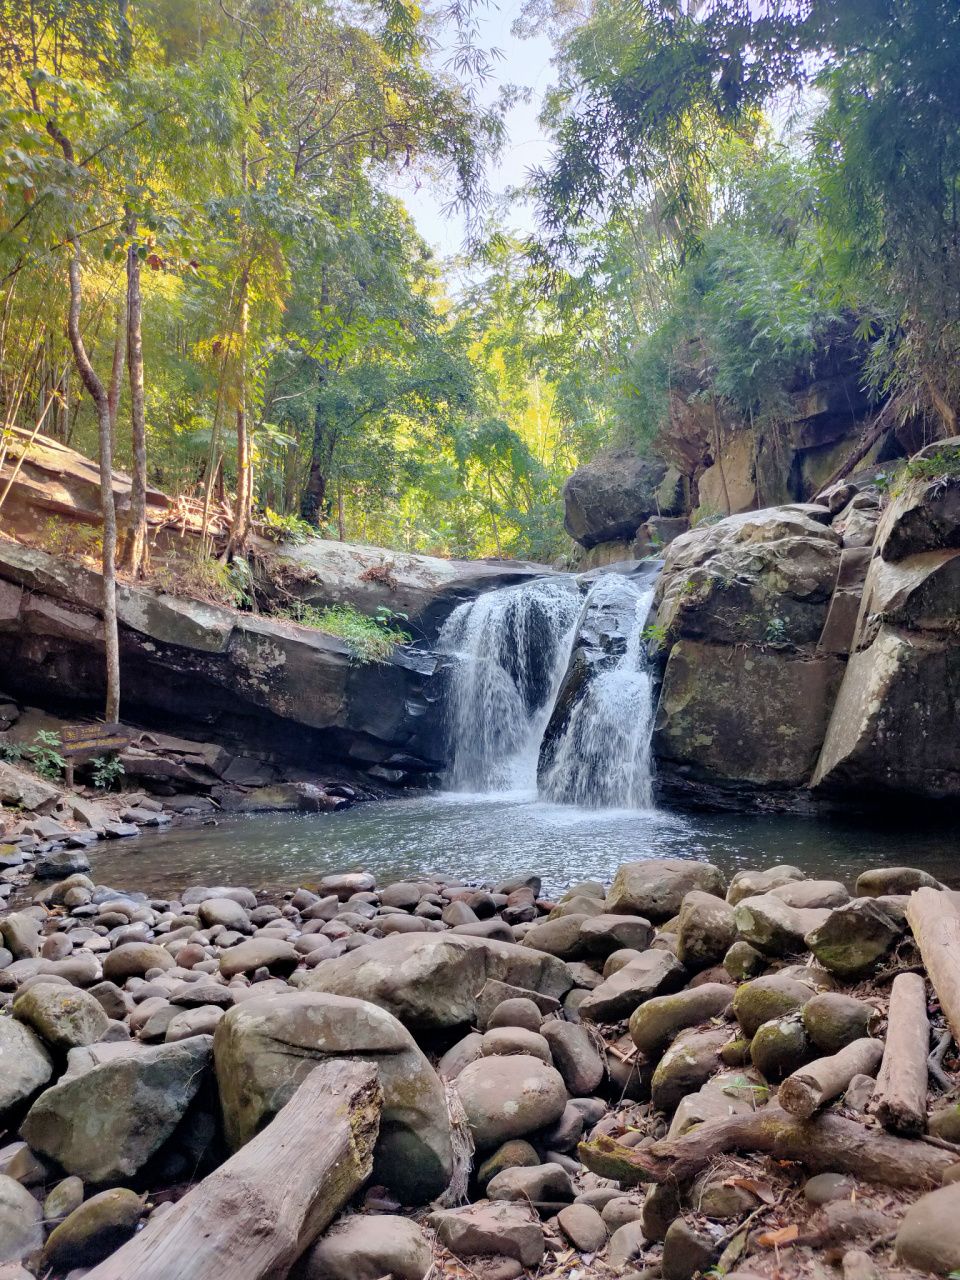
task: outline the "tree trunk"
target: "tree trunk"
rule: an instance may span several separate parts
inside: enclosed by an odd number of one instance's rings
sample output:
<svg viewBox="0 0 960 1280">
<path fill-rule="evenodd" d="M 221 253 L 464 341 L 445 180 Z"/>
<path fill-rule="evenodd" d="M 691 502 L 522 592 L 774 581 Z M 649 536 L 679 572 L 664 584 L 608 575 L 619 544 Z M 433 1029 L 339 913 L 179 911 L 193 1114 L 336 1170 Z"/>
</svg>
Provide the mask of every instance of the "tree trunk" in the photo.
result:
<svg viewBox="0 0 960 1280">
<path fill-rule="evenodd" d="M 920 974 L 902 973 L 895 978 L 891 988 L 885 1051 L 871 1108 L 885 1128 L 905 1136 L 918 1136 L 926 1130 L 928 1079 L 927 1059 L 930 1039 L 924 979 Z"/>
<path fill-rule="evenodd" d="M 316 1066 L 268 1126 L 217 1170 L 189 1191 L 165 1216 L 158 1218 L 88 1274 L 88 1280 L 252 1280 L 284 1280 L 297 1258 L 309 1247 L 371 1173 L 373 1148 L 378 1134 L 382 1100 L 376 1066 L 365 1062 L 334 1059 Z"/>
<path fill-rule="evenodd" d="M 123 369 L 126 356 L 127 336 L 127 309 L 129 304 L 126 299 L 117 308 L 115 340 L 108 397 L 111 429 L 111 450 L 115 450 L 117 416 L 121 392 Z"/>
<path fill-rule="evenodd" d="M 778 1103 L 787 1112 L 802 1119 L 808 1119 L 821 1107 L 844 1092 L 854 1076 L 862 1074 L 874 1076 L 879 1068 L 885 1047 L 880 1040 L 865 1037 L 850 1043 L 834 1055 L 817 1060 L 799 1069 L 783 1081 L 778 1093 Z"/>
<path fill-rule="evenodd" d="M 676 1140 L 663 1139 L 644 1151 L 624 1146 L 607 1137 L 579 1144 L 578 1153 L 583 1164 L 599 1175 L 619 1180 L 623 1186 L 672 1181 L 685 1182 L 697 1176 L 720 1155 L 735 1151 L 764 1152 L 779 1160 L 800 1162 L 813 1172 L 849 1173 L 868 1181 L 898 1187 L 925 1188 L 940 1186 L 943 1171 L 957 1160 L 953 1154 L 918 1141 L 897 1138 L 827 1112 L 809 1120 L 800 1120 L 774 1105 L 757 1111 L 704 1122 Z"/>
<path fill-rule="evenodd" d="M 142 314 L 141 265 L 135 247 L 131 245 L 127 255 L 128 298 L 127 311 L 128 324 L 127 357 L 131 397 L 132 479 L 129 522 L 123 552 L 122 567 L 137 576 L 142 576 L 147 557 L 146 488 L 147 451 L 146 445 L 144 399 L 144 378 L 141 325 Z"/>
<path fill-rule="evenodd" d="M 955 1042 L 960 1046 L 960 913 L 945 893 L 931 888 L 921 888 L 910 896 L 907 906 L 907 919 L 918 947 L 929 978 L 935 991 Z"/>
<path fill-rule="evenodd" d="M 68 334 L 79 374 L 96 407 L 98 423 L 101 499 L 103 523 L 102 560 L 103 614 L 106 655 L 106 677 L 107 689 L 105 719 L 107 723 L 116 723 L 119 719 L 120 681 L 115 574 L 116 518 L 112 479 L 111 423 L 108 393 L 89 360 L 80 331 L 82 293 L 78 243 L 72 234 L 73 249 L 68 268 L 70 292 L 68 319 Z"/>
<path fill-rule="evenodd" d="M 345 520 L 344 503 L 342 487 L 342 480 L 338 476 L 337 487 L 338 529 L 338 537 L 341 542 L 345 542 Z"/>
<path fill-rule="evenodd" d="M 224 557 L 227 561 L 234 553 L 243 550 L 249 527 L 250 500 L 252 493 L 251 461 L 247 419 L 246 388 L 247 367 L 246 348 L 249 323 L 249 315 L 247 282 L 249 267 L 242 280 L 240 303 L 238 394 L 236 414 L 237 462 L 238 469 L 235 512 Z"/>
</svg>

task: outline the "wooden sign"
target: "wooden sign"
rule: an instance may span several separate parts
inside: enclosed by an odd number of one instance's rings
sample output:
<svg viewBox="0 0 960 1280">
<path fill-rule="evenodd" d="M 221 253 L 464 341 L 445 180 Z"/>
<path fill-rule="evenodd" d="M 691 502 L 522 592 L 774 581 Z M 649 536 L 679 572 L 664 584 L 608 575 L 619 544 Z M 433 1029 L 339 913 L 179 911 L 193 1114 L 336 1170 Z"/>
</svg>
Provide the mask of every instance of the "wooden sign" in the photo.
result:
<svg viewBox="0 0 960 1280">
<path fill-rule="evenodd" d="M 121 750 L 132 744 L 132 739 L 121 724 L 95 724 L 66 725 L 60 730 L 61 752 L 65 757 L 74 758 L 84 755 L 96 755 L 106 752 Z"/>
</svg>

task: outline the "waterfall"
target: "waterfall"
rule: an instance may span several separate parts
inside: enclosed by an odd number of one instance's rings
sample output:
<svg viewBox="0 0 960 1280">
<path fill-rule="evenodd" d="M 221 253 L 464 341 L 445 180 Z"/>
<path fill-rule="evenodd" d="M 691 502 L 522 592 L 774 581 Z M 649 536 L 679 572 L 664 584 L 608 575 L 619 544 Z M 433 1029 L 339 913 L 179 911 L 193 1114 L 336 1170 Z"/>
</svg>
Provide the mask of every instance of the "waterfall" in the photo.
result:
<svg viewBox="0 0 960 1280">
<path fill-rule="evenodd" d="M 443 626 L 436 647 L 452 659 L 446 711 L 448 736 L 454 756 L 445 781 L 448 789 L 478 792 L 515 790 L 535 787 L 539 745 L 566 669 L 574 629 L 582 604 L 574 579 L 558 576 L 491 591 L 457 607 Z"/>
<path fill-rule="evenodd" d="M 577 651 L 568 680 L 572 688 L 563 706 L 565 690 L 560 691 L 561 702 L 543 745 L 538 776 L 541 797 L 555 802 L 606 808 L 647 808 L 653 806 L 650 747 L 653 712 L 653 677 L 647 666 L 642 633 L 653 595 L 655 578 L 637 579 L 608 575 L 599 579 L 589 591 L 580 626 Z"/>
</svg>

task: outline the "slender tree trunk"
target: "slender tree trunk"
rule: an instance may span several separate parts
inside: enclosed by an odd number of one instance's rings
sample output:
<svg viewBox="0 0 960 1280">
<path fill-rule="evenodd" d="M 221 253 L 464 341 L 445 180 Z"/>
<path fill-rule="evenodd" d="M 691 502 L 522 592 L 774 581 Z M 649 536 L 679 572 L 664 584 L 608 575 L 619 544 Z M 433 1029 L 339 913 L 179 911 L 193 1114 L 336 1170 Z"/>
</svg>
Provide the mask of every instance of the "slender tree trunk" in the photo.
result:
<svg viewBox="0 0 960 1280">
<path fill-rule="evenodd" d="M 246 396 L 246 348 L 249 317 L 247 279 L 245 272 L 240 301 L 238 397 L 236 415 L 237 453 L 237 478 L 236 507 L 224 559 L 228 560 L 235 552 L 242 550 L 248 533 L 250 503 L 252 495 L 250 445 L 248 431 Z"/>
<path fill-rule="evenodd" d="M 121 567 L 137 576 L 142 576 L 147 560 L 146 477 L 147 460 L 144 404 L 144 380 L 141 323 L 142 314 L 141 265 L 135 247 L 131 245 L 127 255 L 127 355 L 131 400 L 131 429 L 133 461 L 129 524 L 124 545 Z"/>
<path fill-rule="evenodd" d="M 337 487 L 338 521 L 338 537 L 341 542 L 345 542 L 345 524 L 344 503 L 342 487 L 342 480 L 338 476 Z"/>
<path fill-rule="evenodd" d="M 111 449 L 115 451 L 116 439 L 116 424 L 121 391 L 123 371 L 126 356 L 127 334 L 127 317 L 128 299 L 117 305 L 115 337 L 108 397 L 111 429 Z"/>
<path fill-rule="evenodd" d="M 82 292 L 78 242 L 72 234 L 73 251 L 68 268 L 70 295 L 68 321 L 68 334 L 79 374 L 96 407 L 98 423 L 101 495 L 103 522 L 102 558 L 103 616 L 105 637 L 107 690 L 105 718 L 109 724 L 119 720 L 120 681 L 115 572 L 116 534 L 116 517 L 112 481 L 111 423 L 108 392 L 90 362 L 80 331 Z"/>
</svg>

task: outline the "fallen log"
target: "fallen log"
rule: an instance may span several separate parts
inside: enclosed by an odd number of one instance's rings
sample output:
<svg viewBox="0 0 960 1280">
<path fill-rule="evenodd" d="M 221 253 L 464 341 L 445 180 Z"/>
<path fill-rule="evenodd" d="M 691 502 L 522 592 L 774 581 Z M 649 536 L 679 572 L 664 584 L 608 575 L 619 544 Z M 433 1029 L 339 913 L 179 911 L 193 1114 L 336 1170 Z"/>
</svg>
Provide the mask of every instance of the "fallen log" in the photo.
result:
<svg viewBox="0 0 960 1280">
<path fill-rule="evenodd" d="M 884 1128 L 903 1136 L 916 1137 L 926 1130 L 928 1079 L 928 1057 L 930 1034 L 924 979 L 916 974 L 902 973 L 895 978 L 891 988 L 885 1049 L 871 1108 Z"/>
<path fill-rule="evenodd" d="M 718 1156 L 732 1152 L 763 1152 L 777 1159 L 800 1162 L 813 1172 L 843 1172 L 880 1184 L 921 1189 L 940 1186 L 942 1172 L 957 1161 L 953 1155 L 922 1142 L 896 1137 L 828 1112 L 803 1121 L 774 1105 L 752 1113 L 734 1115 L 704 1122 L 677 1139 L 664 1139 L 643 1150 L 627 1147 L 605 1136 L 578 1145 L 579 1160 L 591 1171 L 619 1181 L 623 1186 L 672 1181 L 685 1182 L 696 1176 Z"/>
<path fill-rule="evenodd" d="M 855 1075 L 875 1076 L 882 1060 L 884 1047 L 880 1040 L 865 1037 L 854 1041 L 833 1055 L 819 1059 L 799 1069 L 783 1081 L 778 1093 L 778 1103 L 787 1112 L 802 1119 L 812 1117 L 817 1110 L 844 1092 Z"/>
<path fill-rule="evenodd" d="M 319 1235 L 369 1175 L 383 1102 L 376 1067 L 370 1063 L 337 1059 L 319 1064 L 265 1129 L 155 1221 L 88 1274 L 88 1280 L 250 1280 L 284 1280 L 297 1258 Z"/>
<path fill-rule="evenodd" d="M 907 903 L 907 918 L 927 972 L 955 1041 L 960 1045 L 960 914 L 945 892 L 929 888 L 922 888 L 912 893 Z"/>
</svg>

